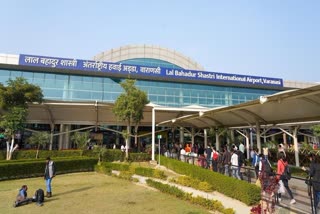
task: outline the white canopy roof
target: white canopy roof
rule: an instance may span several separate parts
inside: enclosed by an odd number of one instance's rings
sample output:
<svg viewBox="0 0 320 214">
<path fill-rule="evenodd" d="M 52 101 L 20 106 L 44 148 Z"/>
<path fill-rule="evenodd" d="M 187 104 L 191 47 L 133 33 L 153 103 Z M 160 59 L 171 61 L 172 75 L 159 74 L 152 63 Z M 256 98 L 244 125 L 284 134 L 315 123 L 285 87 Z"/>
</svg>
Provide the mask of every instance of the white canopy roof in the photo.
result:
<svg viewBox="0 0 320 214">
<path fill-rule="evenodd" d="M 249 127 L 254 126 L 258 123 L 261 125 L 273 126 L 278 125 L 290 125 L 308 123 L 320 123 L 320 84 L 312 87 L 301 89 L 285 91 L 272 95 L 260 97 L 259 99 L 233 106 L 215 108 L 194 114 L 173 119 L 159 123 L 158 125 L 169 126 L 173 122 L 178 125 L 189 126 L 198 128 L 221 127 Z"/>
</svg>

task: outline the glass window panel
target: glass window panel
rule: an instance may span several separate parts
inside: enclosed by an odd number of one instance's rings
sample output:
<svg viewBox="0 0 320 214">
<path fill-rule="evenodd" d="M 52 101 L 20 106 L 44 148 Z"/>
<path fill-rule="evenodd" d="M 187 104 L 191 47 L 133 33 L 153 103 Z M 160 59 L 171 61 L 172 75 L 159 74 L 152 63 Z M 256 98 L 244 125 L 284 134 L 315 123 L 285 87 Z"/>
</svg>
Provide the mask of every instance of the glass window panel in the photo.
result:
<svg viewBox="0 0 320 214">
<path fill-rule="evenodd" d="M 64 75 L 56 74 L 55 77 L 57 80 L 68 80 L 69 78 L 69 76 L 68 75 Z"/>
<path fill-rule="evenodd" d="M 20 71 L 12 71 L 11 74 L 10 78 L 15 79 L 17 77 L 21 77 L 22 76 L 22 72 Z"/>
</svg>

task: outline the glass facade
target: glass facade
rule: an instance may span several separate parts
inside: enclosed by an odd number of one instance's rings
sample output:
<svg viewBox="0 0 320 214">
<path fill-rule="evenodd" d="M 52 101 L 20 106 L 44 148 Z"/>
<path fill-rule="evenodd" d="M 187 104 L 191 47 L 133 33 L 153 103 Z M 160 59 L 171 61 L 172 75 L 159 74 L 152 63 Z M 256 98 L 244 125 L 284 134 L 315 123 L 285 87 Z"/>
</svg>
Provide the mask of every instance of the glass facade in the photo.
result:
<svg viewBox="0 0 320 214">
<path fill-rule="evenodd" d="M 173 107 L 183 107 L 191 105 L 197 105 L 210 108 L 221 106 L 226 106 L 233 105 L 259 98 L 259 96 L 272 94 L 279 91 L 273 90 L 247 88 L 205 85 L 186 83 L 167 82 L 148 80 L 136 80 L 136 86 L 147 93 L 149 99 L 152 103 L 164 106 Z M 86 76 L 73 75 L 69 74 L 40 72 L 9 70 L 0 69 L 0 82 L 5 84 L 8 79 L 14 79 L 17 77 L 23 77 L 27 79 L 29 83 L 39 85 L 43 91 L 45 99 L 67 101 L 96 101 L 113 103 L 123 91 L 119 83 L 124 79 L 106 77 Z"/>
</svg>

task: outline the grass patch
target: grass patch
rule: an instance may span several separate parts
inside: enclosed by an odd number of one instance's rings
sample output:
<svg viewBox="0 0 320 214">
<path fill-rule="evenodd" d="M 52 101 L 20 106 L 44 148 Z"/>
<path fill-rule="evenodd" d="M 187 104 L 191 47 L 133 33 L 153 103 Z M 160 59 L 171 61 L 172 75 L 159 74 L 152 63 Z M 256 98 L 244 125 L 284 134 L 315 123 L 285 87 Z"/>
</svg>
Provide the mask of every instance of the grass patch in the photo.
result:
<svg viewBox="0 0 320 214">
<path fill-rule="evenodd" d="M 91 172 L 87 173 L 79 173 L 59 175 L 53 179 L 52 186 L 53 197 L 45 200 L 44 206 L 39 207 L 32 203 L 27 205 L 15 208 L 11 207 L 17 194 L 18 190 L 23 184 L 27 184 L 29 188 L 28 192 L 29 196 L 33 195 L 34 191 L 39 188 L 45 189 L 45 184 L 43 178 L 35 178 L 6 181 L 0 181 L 0 193 L 2 200 L 0 207 L 1 213 L 8 213 L 12 214 L 19 213 L 29 214 L 40 213 L 50 213 L 54 214 L 59 213 L 106 213 L 110 214 L 145 213 L 161 214 L 165 213 L 178 214 L 200 214 L 209 213 L 208 211 L 200 207 L 167 195 L 140 186 L 128 181 L 96 173 Z"/>
</svg>

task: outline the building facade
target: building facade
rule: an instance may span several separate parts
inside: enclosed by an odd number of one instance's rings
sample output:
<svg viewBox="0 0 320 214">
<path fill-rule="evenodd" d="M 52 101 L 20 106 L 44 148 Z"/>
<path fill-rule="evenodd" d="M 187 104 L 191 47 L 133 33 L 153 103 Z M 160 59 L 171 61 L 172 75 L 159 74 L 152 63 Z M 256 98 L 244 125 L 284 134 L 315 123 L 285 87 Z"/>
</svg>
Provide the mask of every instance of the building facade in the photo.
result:
<svg viewBox="0 0 320 214">
<path fill-rule="evenodd" d="M 16 55 L 0 54 L 0 82 L 6 84 L 7 80 L 22 76 L 30 83 L 39 85 L 43 91 L 45 102 L 54 101 L 71 105 L 75 103 L 96 103 L 112 104 L 123 91 L 119 83 L 127 78 L 136 79 L 136 86 L 147 93 L 149 99 L 153 106 L 158 106 L 188 112 L 185 108 L 195 111 L 200 108 L 208 109 L 217 107 L 234 105 L 256 99 L 261 96 L 273 94 L 287 89 L 308 87 L 308 83 L 291 82 L 285 81 L 279 78 L 229 74 L 204 71 L 203 67 L 191 59 L 175 51 L 157 46 L 141 45 L 129 45 L 101 53 L 93 57 L 93 60 L 87 60 L 29 55 Z M 49 106 L 46 111 L 51 114 L 50 124 L 51 130 L 60 129 L 54 132 L 67 132 L 73 130 L 72 125 L 104 125 L 104 120 L 98 118 L 92 123 L 78 115 L 64 122 L 55 118 L 53 107 Z M 29 124 L 42 124 L 49 123 L 37 117 L 37 113 L 32 112 L 27 120 Z M 68 141 L 69 135 L 63 137 L 59 136 L 59 148 L 69 148 L 69 143 L 62 147 L 63 141 Z M 144 120 L 144 125 L 151 125 L 150 116 Z M 118 123 L 112 124 L 111 119 L 106 125 L 119 125 Z"/>
</svg>

